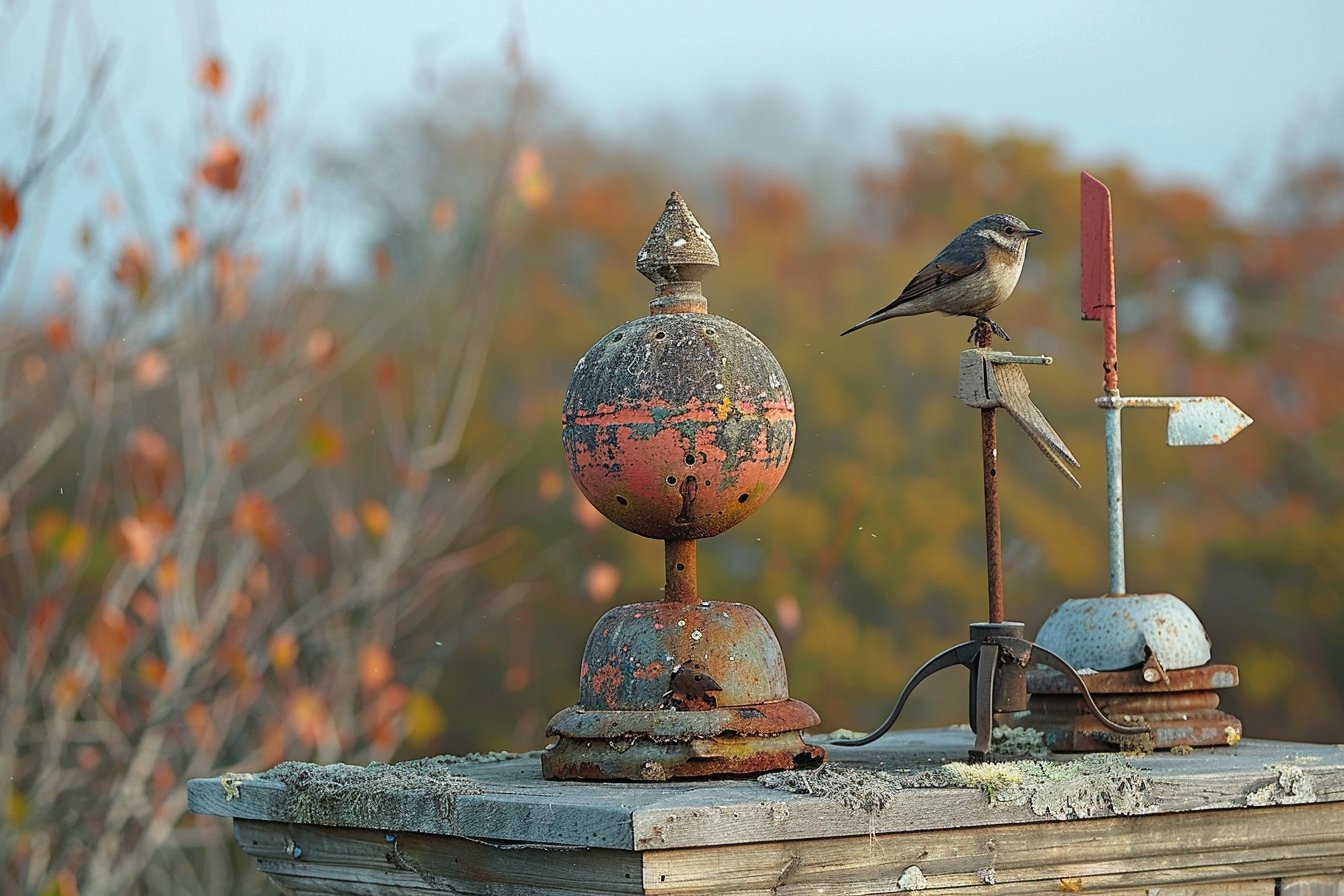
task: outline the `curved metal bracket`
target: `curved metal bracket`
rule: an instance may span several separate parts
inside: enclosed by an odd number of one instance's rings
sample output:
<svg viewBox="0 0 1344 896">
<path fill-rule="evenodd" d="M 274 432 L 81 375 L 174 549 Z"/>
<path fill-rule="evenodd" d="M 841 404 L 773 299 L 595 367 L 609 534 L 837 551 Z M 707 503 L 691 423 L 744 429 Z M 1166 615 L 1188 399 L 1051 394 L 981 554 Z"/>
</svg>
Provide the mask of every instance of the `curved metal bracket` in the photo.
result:
<svg viewBox="0 0 1344 896">
<path fill-rule="evenodd" d="M 872 743 L 888 732 L 898 718 L 914 689 L 935 672 L 954 665 L 966 666 L 972 675 L 970 698 L 970 723 L 977 740 L 969 755 L 975 761 L 983 760 L 989 753 L 992 743 L 993 716 L 997 712 L 1022 710 L 1026 707 L 1025 668 L 1033 664 L 1046 665 L 1063 673 L 1080 693 L 1089 712 L 1102 724 L 1117 733 L 1135 735 L 1151 733 L 1147 725 L 1125 725 L 1111 720 L 1102 713 L 1079 675 L 1066 660 L 1046 648 L 1007 633 L 1021 630 L 1021 623 L 972 625 L 974 639 L 947 649 L 926 662 L 909 680 L 888 717 L 877 729 L 862 738 L 832 741 L 837 746 L 862 746 Z M 1020 667 L 1011 673 L 1000 683 L 1000 667 L 1011 664 Z"/>
<path fill-rule="evenodd" d="M 898 718 L 907 700 L 916 687 L 935 672 L 956 665 L 971 667 L 978 655 L 980 646 L 978 642 L 968 641 L 947 649 L 929 660 L 913 675 L 901 693 L 893 709 L 881 726 L 863 738 L 850 740 L 834 740 L 834 744 L 845 746 L 862 746 L 874 742 L 888 731 Z"/>
<path fill-rule="evenodd" d="M 1106 727 L 1118 733 L 1136 735 L 1151 733 L 1151 728 L 1146 725 L 1124 725 L 1113 721 L 1104 715 L 1093 699 L 1085 683 L 1079 674 L 1066 660 L 1049 650 L 1033 643 L 1031 651 L 1031 662 L 1049 666 L 1064 674 L 1077 689 L 1089 712 Z"/>
</svg>

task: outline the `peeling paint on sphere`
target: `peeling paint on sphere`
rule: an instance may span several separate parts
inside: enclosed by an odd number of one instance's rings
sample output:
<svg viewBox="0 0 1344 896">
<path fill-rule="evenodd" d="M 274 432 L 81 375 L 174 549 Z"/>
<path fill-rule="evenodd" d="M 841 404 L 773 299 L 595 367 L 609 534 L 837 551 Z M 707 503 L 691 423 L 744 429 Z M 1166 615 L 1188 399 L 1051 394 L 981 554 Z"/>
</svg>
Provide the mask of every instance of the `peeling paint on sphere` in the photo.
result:
<svg viewBox="0 0 1344 896">
<path fill-rule="evenodd" d="M 598 341 L 580 360 L 570 380 L 563 411 L 563 445 L 576 484 L 593 505 L 616 524 L 648 538 L 689 539 L 716 536 L 752 514 L 779 485 L 790 461 L 795 439 L 795 409 L 789 384 L 776 358 L 758 338 L 734 322 L 708 313 L 658 313 L 622 324 Z"/>
</svg>

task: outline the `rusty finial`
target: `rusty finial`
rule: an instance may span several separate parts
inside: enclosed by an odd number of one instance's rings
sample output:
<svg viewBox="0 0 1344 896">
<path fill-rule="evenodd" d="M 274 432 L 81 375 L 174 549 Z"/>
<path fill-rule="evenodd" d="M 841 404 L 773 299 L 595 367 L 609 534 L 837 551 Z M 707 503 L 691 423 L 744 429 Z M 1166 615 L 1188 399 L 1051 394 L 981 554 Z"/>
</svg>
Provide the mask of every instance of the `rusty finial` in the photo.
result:
<svg viewBox="0 0 1344 896">
<path fill-rule="evenodd" d="M 651 314 L 687 311 L 704 312 L 708 305 L 701 293 L 700 281 L 719 264 L 717 253 L 708 234 L 699 223 L 679 194 L 673 190 L 663 212 L 637 255 L 635 268 L 657 286 L 658 296 L 650 306 Z"/>
</svg>

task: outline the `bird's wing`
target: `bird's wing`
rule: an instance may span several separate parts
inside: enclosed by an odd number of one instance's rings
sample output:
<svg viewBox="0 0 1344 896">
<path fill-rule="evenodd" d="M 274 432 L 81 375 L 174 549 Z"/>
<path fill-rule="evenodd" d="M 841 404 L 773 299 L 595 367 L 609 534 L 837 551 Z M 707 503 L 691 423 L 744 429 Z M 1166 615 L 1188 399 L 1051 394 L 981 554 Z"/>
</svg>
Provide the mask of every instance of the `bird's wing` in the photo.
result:
<svg viewBox="0 0 1344 896">
<path fill-rule="evenodd" d="M 842 333 L 844 335 L 883 319 L 885 314 L 898 306 L 927 295 L 948 284 L 962 279 L 985 267 L 986 261 L 982 253 L 974 260 L 967 261 L 950 256 L 952 246 L 948 248 L 914 276 L 896 299 L 875 311 L 864 320 Z"/>
<path fill-rule="evenodd" d="M 982 254 L 973 261 L 964 261 L 953 258 L 941 257 L 931 262 L 918 272 L 901 292 L 899 296 L 882 310 L 889 309 L 926 295 L 943 286 L 964 278 L 985 267 L 986 257 Z"/>
</svg>

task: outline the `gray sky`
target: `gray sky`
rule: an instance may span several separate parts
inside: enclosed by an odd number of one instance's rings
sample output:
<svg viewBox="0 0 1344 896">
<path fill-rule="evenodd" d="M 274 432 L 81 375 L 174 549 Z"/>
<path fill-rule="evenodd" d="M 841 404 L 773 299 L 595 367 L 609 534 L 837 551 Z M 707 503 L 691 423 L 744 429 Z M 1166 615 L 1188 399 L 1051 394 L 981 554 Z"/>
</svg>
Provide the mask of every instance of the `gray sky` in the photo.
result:
<svg viewBox="0 0 1344 896">
<path fill-rule="evenodd" d="M 159 138 L 193 118 L 192 76 L 204 50 L 221 50 L 243 90 L 267 76 L 282 86 L 281 113 L 301 111 L 309 139 L 348 141 L 414 90 L 417 69 L 499 64 L 508 32 L 519 28 L 532 69 L 594 127 L 617 134 L 646 126 L 651 110 L 674 109 L 687 118 L 704 102 L 760 103 L 763 118 L 777 108 L 814 128 L 807 140 L 832 144 L 840 156 L 882 151 L 893 125 L 954 122 L 985 132 L 1013 126 L 1056 138 L 1080 165 L 1124 158 L 1160 180 L 1191 180 L 1222 192 L 1235 207 L 1250 207 L 1277 161 L 1336 142 L 1343 149 L 1344 103 L 1344 3 L 1337 0 L 1256 2 L 910 2 L 699 2 L 655 3 L 521 0 L 505 3 L 458 0 L 220 0 L 214 5 L 183 0 L 74 0 L 75 27 L 67 46 L 75 66 L 84 31 L 120 47 L 113 93 L 130 132 Z M 0 0 L 0 172 L 17 167 L 40 76 L 52 0 Z M 76 185 L 63 185 L 51 198 L 51 226 L 69 232 Z M 787 151 L 787 125 L 757 150 L 762 162 Z"/>
</svg>

